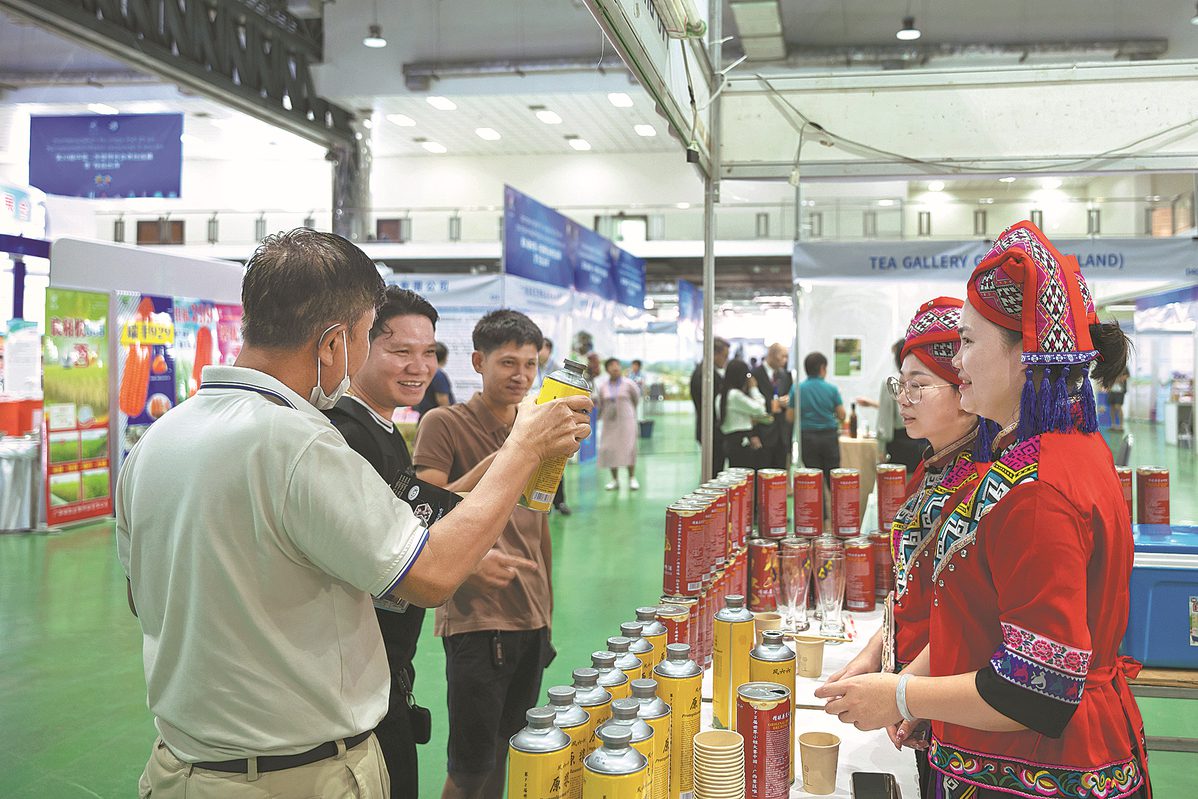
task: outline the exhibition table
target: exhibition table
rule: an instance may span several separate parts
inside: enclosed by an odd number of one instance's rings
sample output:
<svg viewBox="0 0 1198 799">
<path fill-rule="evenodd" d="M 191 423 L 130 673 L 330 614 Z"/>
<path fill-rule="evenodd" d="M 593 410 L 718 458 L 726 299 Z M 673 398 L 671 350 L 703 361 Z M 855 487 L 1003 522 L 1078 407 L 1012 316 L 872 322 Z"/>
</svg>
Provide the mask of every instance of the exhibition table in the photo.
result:
<svg viewBox="0 0 1198 799">
<path fill-rule="evenodd" d="M 896 750 L 883 730 L 863 732 L 820 710 L 795 709 L 795 736 L 807 732 L 830 732 L 841 738 L 836 789 L 830 796 L 842 799 L 851 799 L 851 780 L 853 772 L 890 772 L 897 778 L 903 797 L 919 797 L 914 751 L 910 749 Z M 881 626 L 882 614 L 881 609 L 868 613 L 852 613 L 856 628 L 856 636 L 852 642 L 825 646 L 822 675 L 817 679 L 796 676 L 795 705 L 824 705 L 826 700 L 815 698 L 814 691 L 830 676 L 848 663 Z M 710 700 L 712 696 L 712 670 L 707 668 L 704 675 L 702 729 L 711 729 L 713 712 Z M 796 741 L 796 782 L 789 797 L 812 797 L 802 787 L 800 751 Z"/>
<path fill-rule="evenodd" d="M 1156 669 L 1144 668 L 1136 678 L 1129 680 L 1129 685 L 1134 696 L 1144 698 L 1156 698 L 1198 700 L 1198 671 L 1175 669 Z M 1187 737 L 1146 736 L 1148 750 L 1198 753 L 1198 738 Z"/>
</svg>

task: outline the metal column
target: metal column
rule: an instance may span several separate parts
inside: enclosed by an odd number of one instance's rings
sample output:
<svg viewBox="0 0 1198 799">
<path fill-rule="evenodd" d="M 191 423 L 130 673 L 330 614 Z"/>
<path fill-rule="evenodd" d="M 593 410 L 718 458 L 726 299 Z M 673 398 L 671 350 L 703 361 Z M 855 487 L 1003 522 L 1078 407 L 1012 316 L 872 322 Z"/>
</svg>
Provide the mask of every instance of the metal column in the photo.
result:
<svg viewBox="0 0 1198 799">
<path fill-rule="evenodd" d="M 714 424 L 715 399 L 714 394 L 714 316 L 715 262 L 716 205 L 719 199 L 720 139 L 720 98 L 717 93 L 710 107 L 710 166 L 704 181 L 704 227 L 703 290 L 703 341 L 701 419 L 702 474 L 704 482 L 712 478 L 712 463 L 716 432 Z M 713 75 L 723 80 L 719 72 L 722 68 L 722 0 L 709 0 L 709 54 Z M 712 92 L 717 92 L 719 87 L 713 85 Z"/>
</svg>

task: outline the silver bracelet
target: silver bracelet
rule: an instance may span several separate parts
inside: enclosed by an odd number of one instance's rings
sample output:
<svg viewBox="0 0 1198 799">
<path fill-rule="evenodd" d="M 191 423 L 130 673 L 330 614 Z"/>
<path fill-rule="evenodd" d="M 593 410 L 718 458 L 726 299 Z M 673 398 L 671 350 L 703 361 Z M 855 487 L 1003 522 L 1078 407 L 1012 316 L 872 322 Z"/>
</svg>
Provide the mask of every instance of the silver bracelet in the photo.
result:
<svg viewBox="0 0 1198 799">
<path fill-rule="evenodd" d="M 896 701 L 897 707 L 903 719 L 909 722 L 915 722 L 917 720 L 910 711 L 907 704 L 906 691 L 908 682 L 911 677 L 910 673 L 905 673 L 900 676 L 896 689 Z"/>
</svg>

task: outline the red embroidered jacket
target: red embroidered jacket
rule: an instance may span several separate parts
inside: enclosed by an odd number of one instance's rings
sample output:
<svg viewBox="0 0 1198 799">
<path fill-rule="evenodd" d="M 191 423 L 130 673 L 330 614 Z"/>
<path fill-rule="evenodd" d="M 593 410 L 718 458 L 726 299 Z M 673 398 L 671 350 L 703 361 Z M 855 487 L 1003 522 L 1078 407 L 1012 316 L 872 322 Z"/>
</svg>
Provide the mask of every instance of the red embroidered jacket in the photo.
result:
<svg viewBox="0 0 1198 799">
<path fill-rule="evenodd" d="M 928 643 L 928 623 L 931 601 L 930 580 L 934 565 L 934 530 L 947 501 L 954 492 L 978 477 L 969 451 L 975 436 L 971 434 L 938 456 L 925 459 L 917 468 L 908 499 L 896 515 L 892 528 L 892 541 L 895 576 L 895 589 L 891 598 L 890 627 L 884 634 L 889 636 L 896 671 L 915 659 Z"/>
<path fill-rule="evenodd" d="M 978 692 L 990 706 L 1029 729 L 1011 733 L 986 732 L 934 721 L 929 761 L 948 790 L 963 783 L 1030 797 L 1125 797 L 1137 791 L 1147 778 L 1141 717 L 1126 682 L 1118 648 L 1125 632 L 1133 551 L 1131 529 L 1111 453 L 1099 434 L 1045 434 L 1013 446 L 975 482 L 955 495 L 943 516 L 937 538 L 930 625 L 931 674 L 937 676 L 976 672 Z"/>
</svg>

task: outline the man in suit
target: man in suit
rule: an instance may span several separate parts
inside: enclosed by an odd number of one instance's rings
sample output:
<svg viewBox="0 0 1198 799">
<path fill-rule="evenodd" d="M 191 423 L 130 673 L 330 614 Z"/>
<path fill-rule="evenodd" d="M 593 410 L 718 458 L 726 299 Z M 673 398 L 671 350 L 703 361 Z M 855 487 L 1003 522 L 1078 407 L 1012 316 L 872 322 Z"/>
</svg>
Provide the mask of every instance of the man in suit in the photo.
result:
<svg viewBox="0 0 1198 799">
<path fill-rule="evenodd" d="M 770 346 L 764 360 L 752 373 L 763 396 L 774 417 L 773 424 L 758 425 L 757 434 L 763 444 L 762 462 L 766 468 L 786 469 L 791 449 L 792 425 L 785 420 L 793 379 L 787 367 L 789 352 L 785 345 L 776 343 Z"/>
<path fill-rule="evenodd" d="M 729 358 L 730 346 L 729 341 L 716 336 L 714 343 L 714 361 L 713 417 L 712 477 L 723 469 L 725 459 L 721 440 L 718 407 L 718 398 L 722 392 L 723 384 L 723 370 Z M 703 364 L 701 361 L 693 371 L 690 381 L 690 390 L 695 412 L 695 440 L 701 444 L 703 380 Z"/>
</svg>

